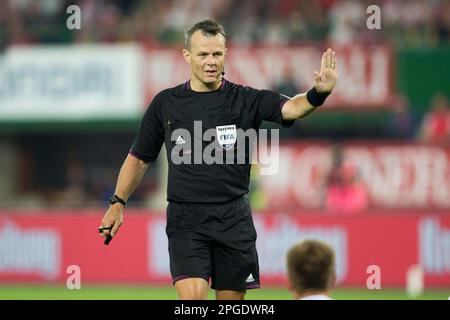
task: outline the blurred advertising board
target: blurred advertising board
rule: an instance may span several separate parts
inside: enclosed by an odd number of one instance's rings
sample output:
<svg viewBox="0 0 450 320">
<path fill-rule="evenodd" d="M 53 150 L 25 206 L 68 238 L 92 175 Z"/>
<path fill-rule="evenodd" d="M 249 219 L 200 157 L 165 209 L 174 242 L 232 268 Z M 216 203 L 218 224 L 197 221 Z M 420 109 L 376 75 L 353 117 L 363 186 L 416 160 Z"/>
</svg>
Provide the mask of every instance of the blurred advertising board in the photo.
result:
<svg viewBox="0 0 450 320">
<path fill-rule="evenodd" d="M 45 46 L 29 47 L 25 46 L 13 47 L 0 56 L 0 117 L 1 121 L 40 120 L 88 120 L 102 118 L 111 119 L 125 117 L 135 117 L 140 114 L 144 103 L 142 78 L 140 73 L 141 67 L 140 51 L 137 46 L 129 45 L 79 45 L 75 46 Z"/>
<path fill-rule="evenodd" d="M 338 107 L 371 109 L 392 106 L 394 91 L 393 85 L 395 80 L 393 61 L 393 52 L 390 47 L 381 45 L 369 47 L 358 46 L 338 47 L 334 48 L 338 61 L 339 82 L 334 92 L 327 101 L 327 108 Z M 231 46 L 228 50 L 225 68 L 225 76 L 228 80 L 260 89 L 272 89 L 290 73 L 300 93 L 311 88 L 315 71 L 319 70 L 322 52 L 322 48 L 304 45 L 306 46 L 267 46 L 259 47 Z M 189 78 L 189 68 L 182 56 L 181 50 L 151 48 L 146 50 L 147 101 L 151 99 L 154 95 L 165 88 L 174 86 L 184 82 Z"/>
<path fill-rule="evenodd" d="M 331 215 L 302 212 L 291 214 L 275 211 L 266 211 L 254 214 L 253 218 L 258 234 L 257 244 L 263 285 L 286 285 L 285 268 L 285 255 L 290 246 L 303 239 L 315 238 L 328 242 L 336 251 L 336 268 L 338 285 L 365 287 L 369 275 L 367 269 L 374 266 L 379 267 L 381 278 L 381 286 L 405 286 L 406 275 L 412 266 L 420 265 L 423 269 L 425 286 L 450 288 L 450 216 L 433 210 L 425 214 L 408 211 L 387 214 L 381 211 L 363 215 Z M 105 246 L 96 231 L 104 212 L 99 211 L 75 212 L 64 211 L 27 213 L 21 212 L 6 212 L 0 216 L 0 283 L 22 282 L 65 282 L 69 275 L 67 270 L 71 266 L 79 266 L 81 273 L 81 283 L 113 283 L 170 284 L 169 263 L 165 230 L 166 221 L 163 214 L 130 210 L 126 213 L 124 226 L 109 246 Z"/>
<path fill-rule="evenodd" d="M 189 77 L 189 67 L 183 58 L 181 50 L 150 48 L 134 45 L 76 45 L 74 46 L 17 46 L 9 48 L 4 54 L 0 55 L 0 117 L 1 121 L 80 120 L 113 119 L 137 119 L 156 93 L 166 88 L 175 86 L 186 81 Z M 278 83 L 290 74 L 299 92 L 305 91 L 311 87 L 314 71 L 320 67 L 322 49 L 306 46 L 230 47 L 225 70 L 227 79 L 257 88 L 275 89 Z M 357 46 L 335 48 L 338 56 L 340 80 L 334 93 L 327 102 L 329 107 L 360 107 L 369 109 L 392 106 L 394 74 L 392 50 L 387 46 L 377 46 L 369 48 Z"/>
<path fill-rule="evenodd" d="M 413 143 L 375 142 L 364 141 L 348 143 L 339 146 L 341 150 L 343 167 L 351 165 L 355 173 L 355 177 L 367 190 L 370 208 L 382 208 L 386 209 L 411 208 L 421 209 L 440 208 L 450 208 L 450 147 Z M 327 183 L 327 179 L 333 167 L 333 155 L 338 146 L 323 142 L 315 143 L 285 143 L 280 146 L 277 166 L 278 172 L 273 175 L 263 175 L 257 176 L 258 186 L 266 203 L 266 209 L 278 209 L 289 210 L 301 207 L 307 209 L 324 209 L 324 194 Z"/>
</svg>

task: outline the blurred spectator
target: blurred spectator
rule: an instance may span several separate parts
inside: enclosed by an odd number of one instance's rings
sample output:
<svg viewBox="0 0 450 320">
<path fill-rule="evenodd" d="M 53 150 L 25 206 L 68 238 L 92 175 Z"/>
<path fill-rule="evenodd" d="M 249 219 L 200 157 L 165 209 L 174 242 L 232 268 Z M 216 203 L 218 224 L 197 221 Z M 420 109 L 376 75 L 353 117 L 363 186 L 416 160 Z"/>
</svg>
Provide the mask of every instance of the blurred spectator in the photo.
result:
<svg viewBox="0 0 450 320">
<path fill-rule="evenodd" d="M 356 41 L 360 32 L 360 29 L 365 28 L 365 10 L 360 1 L 354 0 L 345 0 L 341 1 L 336 1 L 329 14 L 329 18 L 331 27 L 329 37 L 332 42 L 340 44 L 349 44 Z"/>
<path fill-rule="evenodd" d="M 294 77 L 294 70 L 290 67 L 286 67 L 284 70 L 283 74 L 278 83 L 276 83 L 273 87 L 274 91 L 287 96 L 289 97 L 293 97 L 299 93 L 301 92 L 299 86 L 297 86 L 297 83 L 295 78 Z"/>
<path fill-rule="evenodd" d="M 57 200 L 61 202 L 61 205 L 77 208 L 81 207 L 86 206 L 87 194 L 87 179 L 86 172 L 85 168 L 80 160 L 76 158 L 72 158 L 68 162 L 66 177 L 67 184 L 62 192 L 62 196 Z"/>
<path fill-rule="evenodd" d="M 267 202 L 268 197 L 261 185 L 260 180 L 260 164 L 252 164 L 250 175 L 249 194 L 249 199 L 252 206 L 255 212 L 262 210 L 266 208 L 268 203 Z"/>
<path fill-rule="evenodd" d="M 441 10 L 435 10 L 435 18 L 432 20 L 435 24 L 435 29 L 437 33 L 439 43 L 442 44 L 448 43 L 450 39 L 450 1 L 445 1 L 440 9 Z"/>
<path fill-rule="evenodd" d="M 357 213 L 367 209 L 369 204 L 368 193 L 365 185 L 360 181 L 356 166 L 347 160 L 343 160 L 342 149 L 340 145 L 336 145 L 333 149 L 333 165 L 331 171 L 326 179 L 324 201 L 324 204 L 326 211 L 335 213 L 348 214 Z"/>
<path fill-rule="evenodd" d="M 447 98 L 441 93 L 437 93 L 432 99 L 430 111 L 425 117 L 421 127 L 420 138 L 423 142 L 442 144 L 446 144 L 450 143 L 450 107 Z"/>
<path fill-rule="evenodd" d="M 417 117 L 413 114 L 408 102 L 408 99 L 405 95 L 401 94 L 395 98 L 394 104 L 394 108 L 388 121 L 386 127 L 386 136 L 391 138 L 404 139 L 413 139 L 415 136 L 415 128 L 417 128 Z"/>
</svg>

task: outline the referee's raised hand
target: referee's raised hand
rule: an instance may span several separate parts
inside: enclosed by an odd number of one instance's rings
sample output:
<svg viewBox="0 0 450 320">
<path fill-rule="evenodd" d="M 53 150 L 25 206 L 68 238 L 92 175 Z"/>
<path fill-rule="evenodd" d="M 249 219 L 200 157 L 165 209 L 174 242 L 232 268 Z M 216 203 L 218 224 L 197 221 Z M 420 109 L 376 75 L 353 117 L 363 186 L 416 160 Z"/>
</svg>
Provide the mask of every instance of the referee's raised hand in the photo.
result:
<svg viewBox="0 0 450 320">
<path fill-rule="evenodd" d="M 109 242 L 117 233 L 119 229 L 123 222 L 123 206 L 119 202 L 114 204 L 110 205 L 110 207 L 104 216 L 99 227 L 99 233 L 105 240 L 105 244 L 109 244 Z"/>
<path fill-rule="evenodd" d="M 323 53 L 321 61 L 321 68 L 319 72 L 315 71 L 314 74 L 315 75 L 314 86 L 318 92 L 331 92 L 334 88 L 336 84 L 338 76 L 337 73 L 337 66 L 336 62 L 335 51 L 329 49 Z"/>
</svg>

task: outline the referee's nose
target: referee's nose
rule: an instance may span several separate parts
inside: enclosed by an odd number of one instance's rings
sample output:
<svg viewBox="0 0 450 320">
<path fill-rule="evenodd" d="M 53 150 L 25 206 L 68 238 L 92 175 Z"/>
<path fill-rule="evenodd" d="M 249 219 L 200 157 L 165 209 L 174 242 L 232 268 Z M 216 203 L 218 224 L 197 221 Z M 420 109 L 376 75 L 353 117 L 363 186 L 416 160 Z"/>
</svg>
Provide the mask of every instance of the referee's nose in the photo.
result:
<svg viewBox="0 0 450 320">
<path fill-rule="evenodd" d="M 217 65 L 217 64 L 216 60 L 213 55 L 210 55 L 208 58 L 207 63 L 206 63 L 208 67 L 218 66 Z"/>
</svg>

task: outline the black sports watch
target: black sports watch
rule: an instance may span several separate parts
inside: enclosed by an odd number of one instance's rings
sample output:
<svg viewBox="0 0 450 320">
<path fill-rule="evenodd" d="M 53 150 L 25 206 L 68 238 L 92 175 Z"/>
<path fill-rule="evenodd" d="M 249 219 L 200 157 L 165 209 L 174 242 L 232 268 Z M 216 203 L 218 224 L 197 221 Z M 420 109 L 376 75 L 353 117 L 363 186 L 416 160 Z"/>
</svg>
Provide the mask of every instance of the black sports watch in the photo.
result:
<svg viewBox="0 0 450 320">
<path fill-rule="evenodd" d="M 113 195 L 109 200 L 109 202 L 111 205 L 117 203 L 117 202 L 122 204 L 125 208 L 126 204 L 126 201 L 125 201 L 116 195 Z"/>
</svg>

